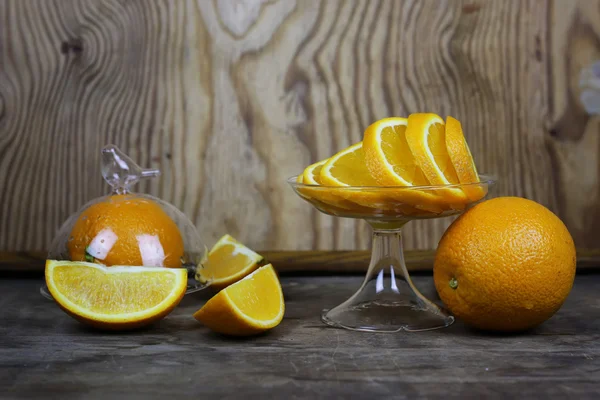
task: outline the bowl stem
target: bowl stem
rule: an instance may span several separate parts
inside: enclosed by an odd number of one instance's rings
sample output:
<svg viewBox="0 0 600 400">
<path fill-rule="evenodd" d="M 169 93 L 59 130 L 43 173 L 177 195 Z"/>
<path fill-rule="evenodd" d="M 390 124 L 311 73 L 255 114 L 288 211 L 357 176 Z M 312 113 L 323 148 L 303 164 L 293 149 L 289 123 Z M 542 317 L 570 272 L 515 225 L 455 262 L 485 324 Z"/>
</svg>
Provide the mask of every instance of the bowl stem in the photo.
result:
<svg viewBox="0 0 600 400">
<path fill-rule="evenodd" d="M 420 331 L 442 328 L 451 325 L 455 319 L 445 310 L 422 295 L 412 282 L 404 261 L 402 241 L 402 228 L 383 229 L 379 225 L 373 232 L 371 260 L 364 281 L 356 293 L 343 303 L 332 309 L 324 311 L 322 315 L 322 321 L 331 326 L 353 330 L 375 332 Z"/>
</svg>

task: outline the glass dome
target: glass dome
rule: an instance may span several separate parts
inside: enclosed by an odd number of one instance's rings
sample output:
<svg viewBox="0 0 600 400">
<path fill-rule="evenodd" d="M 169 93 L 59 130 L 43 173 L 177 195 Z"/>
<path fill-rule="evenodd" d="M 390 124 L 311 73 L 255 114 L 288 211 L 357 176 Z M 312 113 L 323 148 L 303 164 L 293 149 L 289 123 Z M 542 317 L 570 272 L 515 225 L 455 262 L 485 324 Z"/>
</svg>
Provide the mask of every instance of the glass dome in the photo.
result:
<svg viewBox="0 0 600 400">
<path fill-rule="evenodd" d="M 160 172 L 154 169 L 142 169 L 116 147 L 110 144 L 102 149 L 102 174 L 105 180 L 113 189 L 111 194 L 92 200 L 83 206 L 66 220 L 59 230 L 50 247 L 48 259 L 99 263 L 108 266 L 118 265 L 172 268 L 186 268 L 188 272 L 188 293 L 203 289 L 211 283 L 204 277 L 200 280 L 196 279 L 207 254 L 207 250 L 194 225 L 181 211 L 169 203 L 150 195 L 130 192 L 130 187 L 141 179 L 158 176 Z M 41 291 L 47 297 L 51 297 L 45 287 Z"/>
</svg>

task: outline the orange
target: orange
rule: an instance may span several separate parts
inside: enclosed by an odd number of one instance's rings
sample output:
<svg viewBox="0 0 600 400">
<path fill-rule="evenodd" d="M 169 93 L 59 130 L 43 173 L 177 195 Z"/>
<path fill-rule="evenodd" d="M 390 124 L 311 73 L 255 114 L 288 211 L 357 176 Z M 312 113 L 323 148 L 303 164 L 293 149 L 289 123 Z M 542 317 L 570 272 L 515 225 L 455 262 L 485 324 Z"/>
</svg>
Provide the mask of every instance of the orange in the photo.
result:
<svg viewBox="0 0 600 400">
<path fill-rule="evenodd" d="M 448 154 L 451 160 L 458 179 L 458 183 L 463 184 L 475 183 L 480 181 L 474 161 L 467 143 L 464 136 L 461 123 L 449 115 L 446 119 L 445 132 L 445 140 Z M 470 185 L 462 188 L 470 201 L 478 201 L 486 195 L 486 190 L 482 187 L 478 185 Z"/>
<path fill-rule="evenodd" d="M 45 272 L 47 286 L 52 296 L 63 310 L 79 321 L 102 329 L 117 330 L 131 329 L 146 325 L 163 318 L 182 300 L 187 287 L 187 271 L 182 268 L 175 269 L 150 267 L 118 266 L 108 267 L 95 263 L 47 260 Z"/>
<path fill-rule="evenodd" d="M 73 226 L 67 245 L 70 256 L 73 261 L 89 261 L 98 262 L 108 266 L 117 265 L 148 266 L 162 266 L 172 268 L 180 267 L 184 249 L 183 239 L 176 224 L 157 203 L 149 199 L 132 195 L 113 195 L 98 203 L 92 205 L 83 211 Z"/>
<path fill-rule="evenodd" d="M 229 286 L 214 296 L 200 309 L 194 314 L 195 318 L 213 331 L 228 335 L 243 336 L 261 333 L 278 325 L 283 318 L 285 310 L 283 294 L 277 275 L 270 263 L 258 269 L 241 280 Z"/>
<path fill-rule="evenodd" d="M 434 263 L 434 282 L 439 295 L 450 311 L 467 324 L 480 329 L 498 331 L 522 331 L 536 326 L 551 317 L 561 306 L 572 288 L 576 265 L 576 253 L 572 238 L 562 221 L 548 209 L 533 201 L 514 197 L 501 197 L 480 203 L 463 214 L 446 231 L 439 244 Z"/>
<path fill-rule="evenodd" d="M 263 257 L 245 246 L 229 235 L 227 234 L 220 238 L 208 253 L 206 261 L 203 263 L 202 268 L 198 269 L 196 279 L 202 282 L 212 280 L 211 287 L 218 290 L 222 289 L 233 283 L 238 281 L 258 268 L 259 264 L 263 261 Z"/>
</svg>

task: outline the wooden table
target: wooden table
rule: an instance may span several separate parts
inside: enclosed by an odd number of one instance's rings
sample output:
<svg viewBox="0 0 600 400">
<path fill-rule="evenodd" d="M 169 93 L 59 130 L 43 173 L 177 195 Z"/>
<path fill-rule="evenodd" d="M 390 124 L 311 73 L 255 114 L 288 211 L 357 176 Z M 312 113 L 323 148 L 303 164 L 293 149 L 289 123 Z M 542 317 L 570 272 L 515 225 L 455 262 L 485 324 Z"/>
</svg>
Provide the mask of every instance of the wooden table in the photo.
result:
<svg viewBox="0 0 600 400">
<path fill-rule="evenodd" d="M 532 333 L 516 335 L 493 335 L 471 331 L 459 322 L 447 329 L 417 333 L 377 334 L 353 332 L 326 327 L 319 320 L 320 309 L 339 303 L 353 292 L 362 279 L 357 276 L 333 277 L 282 277 L 287 309 L 285 318 L 279 327 L 265 335 L 248 339 L 230 339 L 211 333 L 190 316 L 208 298 L 206 293 L 189 294 L 173 313 L 159 324 L 143 331 L 117 334 L 93 331 L 77 323 L 37 292 L 42 279 L 1 279 L 0 287 L 0 398 L 110 399 L 201 398 L 278 398 L 369 398 L 479 398 L 483 397 L 514 398 L 599 398 L 600 391 L 600 274 L 583 274 L 578 276 L 572 293 L 560 312 Z M 431 276 L 415 277 L 416 284 L 426 295 L 435 296 Z"/>
</svg>

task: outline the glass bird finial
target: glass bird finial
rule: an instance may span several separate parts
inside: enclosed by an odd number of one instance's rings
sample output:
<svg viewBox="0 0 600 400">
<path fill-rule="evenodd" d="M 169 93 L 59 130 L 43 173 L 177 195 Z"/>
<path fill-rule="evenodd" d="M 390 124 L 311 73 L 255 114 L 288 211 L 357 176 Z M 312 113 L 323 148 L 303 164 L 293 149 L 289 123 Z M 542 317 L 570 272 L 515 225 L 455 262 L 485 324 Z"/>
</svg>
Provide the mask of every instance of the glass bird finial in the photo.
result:
<svg viewBox="0 0 600 400">
<path fill-rule="evenodd" d="M 107 145 L 102 150 L 102 155 L 101 168 L 102 174 L 105 180 L 112 188 L 114 192 L 121 194 L 129 192 L 129 187 L 133 185 L 143 178 L 159 176 L 161 172 L 157 169 L 143 169 L 124 153 L 118 149 L 115 145 Z"/>
</svg>

